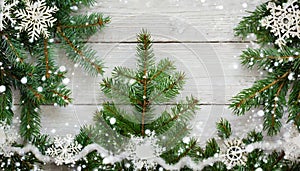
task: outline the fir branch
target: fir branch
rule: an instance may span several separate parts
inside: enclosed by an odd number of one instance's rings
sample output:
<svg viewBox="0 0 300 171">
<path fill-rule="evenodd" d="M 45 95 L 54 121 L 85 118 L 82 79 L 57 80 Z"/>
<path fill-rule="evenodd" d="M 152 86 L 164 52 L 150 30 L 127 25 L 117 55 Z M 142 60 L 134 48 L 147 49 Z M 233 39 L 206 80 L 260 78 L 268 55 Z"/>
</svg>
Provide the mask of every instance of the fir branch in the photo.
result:
<svg viewBox="0 0 300 171">
<path fill-rule="evenodd" d="M 296 80 L 293 85 L 291 89 L 291 91 L 288 102 L 289 107 L 288 110 L 289 112 L 288 121 L 294 121 L 294 123 L 297 127 L 300 132 L 300 81 L 298 80 Z"/>
<path fill-rule="evenodd" d="M 257 132 L 254 130 L 252 131 L 251 131 L 247 134 L 247 138 L 244 138 L 243 141 L 246 145 L 253 143 L 258 142 L 263 140 L 263 137 L 262 132 Z"/>
<path fill-rule="evenodd" d="M 141 105 L 142 103 L 142 101 L 133 96 L 127 89 L 129 89 L 129 86 L 125 84 L 124 86 L 124 82 L 120 81 L 115 81 L 112 79 L 110 79 L 106 78 L 108 79 L 103 79 L 101 85 L 100 83 L 101 89 L 107 97 L 117 99 L 121 101 L 122 102 L 128 103 L 129 102 L 132 104 L 136 104 Z"/>
<path fill-rule="evenodd" d="M 143 137 L 145 134 L 145 119 L 149 104 L 148 101 L 148 96 L 147 92 L 148 86 L 148 76 L 147 74 L 150 68 L 151 67 L 155 64 L 153 50 L 151 49 L 152 45 L 152 42 L 150 34 L 143 30 L 141 34 L 138 35 L 137 42 L 138 40 L 137 51 L 139 69 L 143 74 L 142 78 L 141 83 L 143 87 L 143 99 L 142 104 L 141 123 L 141 133 Z"/>
<path fill-rule="evenodd" d="M 271 168 L 272 168 L 276 165 L 282 160 L 284 159 L 285 153 L 284 151 L 281 151 L 280 155 L 277 157 L 276 161 L 272 164 Z"/>
<path fill-rule="evenodd" d="M 131 69 L 124 67 L 118 66 L 120 67 L 115 67 L 112 72 L 112 76 L 116 81 L 121 82 L 125 82 L 130 84 L 134 84 L 136 82 L 142 83 L 142 80 L 139 79 L 135 77 L 136 74 L 134 70 L 132 69 Z M 134 83 L 129 83 L 132 82 Z"/>
<path fill-rule="evenodd" d="M 219 122 L 216 123 L 218 131 L 218 136 L 224 139 L 226 139 L 230 137 L 231 133 L 231 125 L 226 119 L 222 118 L 221 118 Z"/>
<path fill-rule="evenodd" d="M 231 107 L 237 115 L 242 115 L 252 106 L 258 106 L 259 104 L 259 102 L 251 103 L 253 104 L 246 105 L 246 101 L 247 102 L 254 98 L 258 94 L 263 92 L 276 84 L 284 79 L 289 75 L 290 71 L 286 72 L 282 75 L 271 82 L 270 83 L 270 78 L 256 82 L 256 84 L 254 84 L 252 88 L 246 89 L 238 94 L 238 95 L 232 98 L 233 103 L 230 105 L 230 109 Z"/>
<path fill-rule="evenodd" d="M 46 78 L 49 78 L 50 76 L 49 70 L 50 71 L 49 61 L 48 57 L 49 59 L 48 52 L 48 39 L 44 39 L 44 53 L 46 68 L 46 75 L 45 73 Z"/>
<path fill-rule="evenodd" d="M 169 72 L 174 70 L 176 69 L 174 65 L 174 62 L 170 61 L 167 57 L 167 59 L 164 59 L 159 62 L 157 70 L 155 73 L 156 74 L 153 74 L 149 80 L 149 82 L 153 81 L 154 80 L 160 76 L 163 74 L 161 73 L 169 73 Z"/>
<path fill-rule="evenodd" d="M 74 53 L 78 55 L 75 55 L 75 56 L 71 58 L 74 62 L 80 62 L 81 65 L 86 69 L 91 71 L 92 72 L 94 70 L 93 74 L 98 73 L 102 74 L 103 72 L 103 68 L 99 63 L 99 61 L 92 61 L 91 57 L 95 55 L 93 53 L 88 56 L 80 49 L 76 47 L 76 45 L 72 43 L 72 41 L 67 37 L 63 31 L 62 30 L 60 25 L 59 27 L 58 25 L 57 30 L 59 34 L 65 42 L 71 49 L 70 53 L 71 52 L 76 52 Z M 89 65 L 93 67 L 90 68 L 88 67 Z M 81 58 L 76 58 L 76 56 L 79 57 Z"/>
<path fill-rule="evenodd" d="M 254 12 L 249 12 L 250 14 L 249 16 L 243 17 L 243 18 L 235 29 L 234 29 L 236 37 L 237 36 L 241 36 L 244 40 L 250 33 L 254 33 L 256 36 L 258 43 L 266 44 L 269 42 L 274 42 L 276 38 L 270 34 L 269 30 L 264 27 L 261 26 L 260 21 L 261 19 L 269 14 L 269 12 L 266 7 L 266 4 L 268 3 L 263 3 L 263 4 L 257 7 Z"/>
<path fill-rule="evenodd" d="M 150 129 L 156 130 L 157 133 L 160 134 L 169 129 L 176 124 L 184 124 L 189 120 L 191 119 L 191 113 L 194 113 L 196 109 L 196 106 L 198 102 L 198 100 L 192 97 L 186 99 L 187 104 L 184 104 L 184 102 L 178 103 L 175 107 L 171 108 L 172 114 L 168 113 L 167 111 L 163 112 L 161 116 L 149 125 L 146 126 Z M 180 122 L 176 123 L 177 120 L 180 120 Z"/>
<path fill-rule="evenodd" d="M 259 6 L 248 16 L 243 18 L 243 19 L 235 29 L 237 35 L 246 38 L 249 34 L 254 33 L 258 42 L 261 46 L 261 48 L 257 49 L 248 48 L 241 56 L 242 64 L 251 69 L 255 66 L 259 69 L 266 70 L 267 72 L 267 78 L 258 81 L 250 88 L 244 90 L 236 96 L 232 98 L 232 103 L 230 106 L 236 115 L 242 115 L 253 107 L 264 105 L 264 109 L 265 113 L 264 118 L 264 129 L 268 131 L 268 135 L 274 135 L 280 131 L 282 117 L 284 112 L 283 107 L 287 107 L 289 114 L 289 121 L 293 121 L 299 128 L 300 122 L 300 114 L 298 99 L 300 89 L 296 88 L 298 83 L 298 79 L 300 63 L 299 48 L 299 39 L 293 36 L 284 38 L 284 46 L 278 44 L 278 34 L 282 33 L 271 31 L 262 26 L 261 21 L 271 14 L 273 15 L 273 6 L 281 6 L 288 1 L 284 0 L 282 1 L 266 2 Z M 275 27 L 279 26 L 278 23 L 273 23 L 274 28 Z M 286 98 L 289 98 L 288 102 L 286 102 Z M 293 6 L 299 4 L 291 4 Z M 274 21 L 278 19 L 274 17 Z M 273 81 L 268 81 L 269 79 Z"/>
<path fill-rule="evenodd" d="M 176 73 L 175 76 L 174 81 L 168 82 L 166 82 L 163 89 L 157 92 L 153 93 L 154 94 L 150 96 L 152 97 L 148 100 L 150 105 L 151 104 L 157 102 L 163 102 L 171 99 L 175 97 L 179 94 L 179 91 L 182 87 L 184 83 L 185 75 L 184 73 Z"/>
<path fill-rule="evenodd" d="M 186 135 L 189 130 L 187 127 L 187 125 L 183 125 L 183 124 L 176 127 L 173 127 L 168 129 L 168 135 L 169 135 L 171 136 L 166 136 L 170 138 L 166 140 L 161 140 L 160 144 L 164 147 L 168 148 L 172 147 L 176 144 L 180 142 L 181 142 L 182 138 Z M 178 129 L 179 128 L 181 129 Z"/>
<path fill-rule="evenodd" d="M 112 73 L 112 77 L 104 79 L 101 84 L 101 91 L 113 102 L 107 102 L 103 104 L 103 109 L 95 115 L 96 126 L 91 128 L 89 137 L 96 137 L 95 141 L 101 145 L 106 146 L 107 140 L 114 143 L 115 134 L 121 135 L 115 138 L 127 137 L 127 139 L 116 145 L 122 151 L 131 136 L 137 137 L 144 141 L 148 137 L 153 136 L 158 139 L 158 145 L 168 149 L 160 156 L 168 162 L 173 162 L 184 156 L 197 156 L 202 149 L 196 145 L 196 141 L 192 140 L 190 145 L 181 140 L 188 135 L 189 131 L 188 126 L 189 122 L 195 114 L 196 108 L 198 101 L 193 97 L 187 97 L 185 101 L 178 102 L 170 111 L 166 110 L 161 113 L 155 111 L 156 103 L 173 99 L 178 95 L 184 84 L 184 73 L 175 71 L 175 67 L 172 62 L 168 59 L 161 60 L 156 66 L 155 61 L 155 57 L 152 48 L 152 41 L 149 33 L 143 30 L 137 37 L 138 41 L 137 50 L 137 66 L 136 70 L 123 67 L 115 67 Z M 126 102 L 125 110 L 121 110 L 120 105 L 116 102 Z M 101 135 L 103 134 L 110 135 L 111 132 L 112 136 L 107 137 Z M 118 167 L 122 168 L 123 164 L 119 162 Z M 180 147 L 183 151 L 182 153 L 178 152 Z M 105 165 L 110 168 L 111 165 Z"/>
<path fill-rule="evenodd" d="M 4 35 L 5 39 L 4 43 L 5 42 L 7 42 L 11 50 L 12 54 L 12 56 L 16 56 L 14 57 L 21 59 L 21 63 L 23 61 L 21 57 L 21 55 L 19 51 L 15 47 L 12 42 L 9 38 L 8 35 Z M 11 60 L 9 61 L 13 61 L 12 58 L 12 57 L 7 58 Z"/>
<path fill-rule="evenodd" d="M 183 153 L 182 153 L 172 162 L 170 163 L 176 163 L 177 162 L 184 157 L 186 157 L 196 146 L 197 148 L 196 144 L 197 146 L 197 141 L 191 141 L 185 148 Z"/>
<path fill-rule="evenodd" d="M 139 134 L 138 125 L 132 121 L 127 120 L 124 116 L 129 116 L 123 111 L 119 110 L 113 103 L 108 103 L 108 102 L 103 104 L 103 110 L 99 112 L 100 117 L 103 117 L 107 124 L 108 125 L 111 127 L 116 129 L 121 135 L 126 136 L 133 135 L 137 135 Z M 114 118 L 117 120 L 115 124 L 110 124 L 110 118 Z M 98 119 L 99 117 L 99 116 L 97 117 Z M 125 126 L 127 127 L 122 127 Z"/>
<path fill-rule="evenodd" d="M 0 93 L 0 122 L 3 121 L 7 123 L 7 124 L 11 124 L 12 122 L 13 116 L 14 116 L 13 112 L 11 108 L 12 108 L 12 100 L 13 100 L 12 96 L 12 92 L 10 88 L 6 85 L 3 85 L 6 87 L 6 91 L 4 93 Z"/>
<path fill-rule="evenodd" d="M 205 149 L 204 154 L 203 154 L 205 158 L 211 157 L 213 156 L 220 151 L 220 150 L 219 146 L 214 138 L 210 139 L 207 141 L 207 143 Z"/>
<path fill-rule="evenodd" d="M 20 132 L 21 136 L 25 138 L 25 140 L 30 140 L 40 134 L 40 128 L 41 127 L 40 122 L 40 116 L 38 112 L 39 111 L 39 107 L 36 103 L 25 97 L 22 97 L 24 103 L 21 104 L 22 109 L 21 110 L 21 118 L 20 116 L 21 121 L 20 128 Z"/>
</svg>

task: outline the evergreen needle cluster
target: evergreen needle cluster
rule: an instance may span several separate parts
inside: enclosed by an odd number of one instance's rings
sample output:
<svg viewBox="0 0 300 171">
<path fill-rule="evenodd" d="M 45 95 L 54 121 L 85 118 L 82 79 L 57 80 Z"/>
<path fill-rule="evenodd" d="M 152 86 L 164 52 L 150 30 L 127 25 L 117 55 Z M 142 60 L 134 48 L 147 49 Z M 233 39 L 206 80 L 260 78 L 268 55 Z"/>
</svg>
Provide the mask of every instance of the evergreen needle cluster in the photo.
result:
<svg viewBox="0 0 300 171">
<path fill-rule="evenodd" d="M 112 77 L 104 79 L 101 84 L 101 88 L 105 95 L 114 101 L 104 102 L 102 110 L 96 113 L 94 119 L 96 123 L 95 126 L 90 127 L 82 131 L 82 134 L 88 134 L 90 139 L 113 152 L 118 152 L 122 150 L 131 137 L 148 137 L 150 133 L 154 133 L 156 137 L 165 137 L 164 139 L 160 139 L 158 143 L 169 150 L 161 155 L 168 163 L 175 163 L 185 156 L 195 155 L 199 149 L 196 145 L 196 141 L 192 140 L 185 144 L 182 140 L 189 132 L 188 126 L 189 122 L 194 116 L 198 100 L 192 97 L 188 97 L 184 100 L 179 102 L 173 107 L 160 111 L 157 104 L 161 104 L 172 101 L 180 92 L 184 84 L 185 74 L 177 71 L 173 62 L 168 59 L 162 59 L 156 64 L 155 56 L 153 52 L 151 36 L 148 32 L 143 30 L 137 37 L 138 44 L 137 47 L 137 69 L 133 69 L 124 67 L 115 67 L 112 73 Z M 167 145 L 173 145 L 172 151 Z M 182 153 L 177 150 L 183 148 Z M 78 139 L 81 142 L 84 136 Z"/>
<path fill-rule="evenodd" d="M 268 135 L 274 135 L 278 133 L 282 125 L 282 119 L 285 113 L 285 108 L 288 108 L 288 121 L 293 122 L 300 131 L 300 86 L 299 75 L 300 73 L 299 38 L 291 36 L 286 41 L 286 45 L 279 47 L 275 42 L 278 36 L 268 28 L 262 26 L 262 21 L 266 16 L 270 15 L 270 11 L 267 8 L 267 4 L 274 1 L 270 1 L 258 6 L 255 11 L 250 13 L 250 16 L 244 17 L 235 30 L 237 36 L 241 36 L 245 38 L 250 34 L 254 34 L 261 47 L 257 49 L 249 48 L 242 53 L 241 60 L 243 65 L 251 69 L 258 69 L 264 71 L 265 78 L 263 78 L 255 82 L 253 86 L 242 91 L 232 98 L 232 102 L 231 107 L 236 115 L 243 115 L 248 111 L 254 107 L 263 107 L 264 115 L 264 129 L 267 130 Z M 286 1 L 281 0 L 273 2 L 282 6 Z M 299 3 L 293 5 L 299 5 Z"/>
<path fill-rule="evenodd" d="M 14 117 L 13 104 L 13 92 L 15 89 L 20 91 L 19 102 L 21 109 L 20 121 L 21 119 L 20 133 L 26 140 L 30 140 L 39 134 L 40 127 L 40 106 L 43 104 L 56 104 L 60 106 L 64 106 L 71 102 L 70 95 L 70 91 L 62 81 L 68 82 L 65 77 L 66 71 L 66 67 L 60 67 L 56 64 L 55 60 L 60 57 L 56 54 L 54 49 L 63 48 L 66 52 L 67 57 L 75 63 L 79 64 L 93 75 L 100 74 L 103 72 L 102 62 L 95 57 L 95 51 L 91 49 L 81 41 L 92 35 L 105 26 L 109 22 L 109 18 L 105 17 L 99 13 L 93 13 L 89 15 L 74 15 L 79 6 L 88 6 L 93 4 L 94 0 L 76 0 L 72 1 L 48 0 L 45 5 L 52 7 L 54 5 L 59 9 L 53 16 L 56 20 L 53 27 L 49 28 L 50 37 L 48 39 L 41 36 L 35 41 L 30 41 L 26 31 L 21 32 L 13 27 L 15 26 L 8 21 L 7 25 L 0 33 L 1 38 L 0 43 L 0 98 L 0 120 L 5 122 L 10 125 Z M 12 7 L 11 11 L 18 10 L 25 10 L 26 2 L 20 1 L 17 5 Z M 5 1 L 4 4 L 8 5 L 11 1 Z"/>
<path fill-rule="evenodd" d="M 224 149 L 224 142 L 229 141 L 232 134 L 231 125 L 227 120 L 223 119 L 216 123 L 219 139 L 213 138 L 207 140 L 205 147 L 200 147 L 195 139 L 187 139 L 190 130 L 188 126 L 196 111 L 198 101 L 192 97 L 187 97 L 186 100 L 178 102 L 174 107 L 164 107 L 163 110 L 156 109 L 163 104 L 172 101 L 180 92 L 184 84 L 184 73 L 176 71 L 175 64 L 168 59 L 162 59 L 156 64 L 155 56 L 153 52 L 151 36 L 148 32 L 143 30 L 137 37 L 137 68 L 133 69 L 124 67 L 115 67 L 112 73 L 112 77 L 104 79 L 100 85 L 103 92 L 111 101 L 104 103 L 102 110 L 96 112 L 94 118 L 95 124 L 88 126 L 82 128 L 76 140 L 84 146 L 94 143 L 98 144 L 114 154 L 117 155 L 125 151 L 129 153 L 126 149 L 130 143 L 132 138 L 137 137 L 148 140 L 155 146 L 148 138 L 153 136 L 158 139 L 157 144 L 165 150 L 157 157 L 161 157 L 169 164 L 176 164 L 183 158 L 188 156 L 200 164 L 208 158 L 220 155 L 225 155 L 224 161 L 216 162 L 204 167 L 203 170 L 216 170 L 220 171 L 231 170 L 255 170 L 258 166 L 264 170 L 289 169 L 298 169 L 300 165 L 284 159 L 282 153 L 274 152 L 268 155 L 262 149 L 254 149 L 251 153 L 245 154 L 246 160 L 244 164 L 238 164 L 234 165 L 230 168 L 225 160 L 233 155 L 227 153 L 230 149 L 234 149 L 234 146 Z M 111 164 L 98 153 L 94 151 L 75 163 L 80 167 L 84 166 L 84 170 L 92 170 L 96 168 L 102 170 L 136 170 L 134 161 L 130 157 L 116 163 Z M 252 131 L 245 137 L 240 137 L 240 143 L 246 145 L 264 140 L 261 132 Z M 158 165 L 150 169 L 144 167 L 139 170 L 165 170 L 162 166 Z M 182 166 L 180 170 L 184 170 L 188 171 L 192 169 L 187 166 Z M 228 162 L 238 162 L 241 158 L 229 160 Z M 141 139 L 133 139 L 137 141 Z"/>
</svg>

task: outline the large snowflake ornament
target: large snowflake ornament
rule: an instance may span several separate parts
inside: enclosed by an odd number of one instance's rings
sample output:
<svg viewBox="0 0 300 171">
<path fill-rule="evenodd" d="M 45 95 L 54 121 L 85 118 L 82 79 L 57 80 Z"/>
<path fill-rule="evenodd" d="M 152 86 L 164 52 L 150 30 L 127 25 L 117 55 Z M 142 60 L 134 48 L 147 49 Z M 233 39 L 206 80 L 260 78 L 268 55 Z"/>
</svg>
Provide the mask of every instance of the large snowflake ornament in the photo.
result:
<svg viewBox="0 0 300 171">
<path fill-rule="evenodd" d="M 6 27 L 6 26 L 10 21 L 11 25 L 14 25 L 16 22 L 14 18 L 13 19 L 11 15 L 12 13 L 12 8 L 18 4 L 19 2 L 18 0 L 14 0 L 10 3 L 7 2 L 7 0 L 1 0 L 0 3 L 0 31 L 3 31 Z"/>
<path fill-rule="evenodd" d="M 300 14 L 299 5 L 297 1 L 298 0 L 288 0 L 288 2 L 283 4 L 282 6 L 278 5 L 278 6 L 273 2 L 269 2 L 267 5 L 267 9 L 272 13 L 261 20 L 261 25 L 265 27 L 266 28 L 270 28 L 272 33 L 277 37 L 278 37 L 274 44 L 277 44 L 281 49 L 287 43 L 286 40 L 291 37 L 296 37 L 300 38 Z"/>
<path fill-rule="evenodd" d="M 138 137 L 132 136 L 127 146 L 126 151 L 128 155 L 127 159 L 131 161 L 135 170 L 142 170 L 140 169 L 144 168 L 147 170 L 153 170 L 157 165 L 157 163 L 153 160 L 159 157 L 165 150 L 166 149 L 162 148 L 157 142 L 158 140 L 156 137 L 154 132 L 149 132 L 147 137 Z"/>
<path fill-rule="evenodd" d="M 15 128 L 12 126 L 5 124 L 7 123 L 0 122 L 0 155 L 4 155 L 6 157 L 10 157 L 12 154 L 10 150 L 13 144 L 13 143 L 17 142 L 20 137 L 20 135 L 15 132 L 17 132 Z"/>
<path fill-rule="evenodd" d="M 24 9 L 20 9 L 15 11 L 16 18 L 21 19 L 21 23 L 16 28 L 21 31 L 27 31 L 30 38 L 29 41 L 32 42 L 37 39 L 41 36 L 48 38 L 50 34 L 48 30 L 48 27 L 53 27 L 54 24 L 57 19 L 53 17 L 53 14 L 59 9 L 55 6 L 51 7 L 47 6 L 45 0 L 40 0 L 33 2 L 29 0 L 27 0 L 26 3 L 26 8 Z"/>
<path fill-rule="evenodd" d="M 226 149 L 222 152 L 223 154 L 223 161 L 229 169 L 237 165 L 245 165 L 247 161 L 247 152 L 245 149 L 245 145 L 242 141 L 242 140 L 237 139 L 234 139 L 226 141 L 225 142 Z"/>
<path fill-rule="evenodd" d="M 83 146 L 76 141 L 75 142 L 73 136 L 68 134 L 67 136 L 63 138 L 59 137 L 55 137 L 54 140 L 54 144 L 53 146 L 47 149 L 46 154 L 54 158 L 55 159 L 55 163 L 58 165 L 66 164 L 75 163 L 75 155 L 79 153 L 81 151 L 82 147 Z"/>
</svg>

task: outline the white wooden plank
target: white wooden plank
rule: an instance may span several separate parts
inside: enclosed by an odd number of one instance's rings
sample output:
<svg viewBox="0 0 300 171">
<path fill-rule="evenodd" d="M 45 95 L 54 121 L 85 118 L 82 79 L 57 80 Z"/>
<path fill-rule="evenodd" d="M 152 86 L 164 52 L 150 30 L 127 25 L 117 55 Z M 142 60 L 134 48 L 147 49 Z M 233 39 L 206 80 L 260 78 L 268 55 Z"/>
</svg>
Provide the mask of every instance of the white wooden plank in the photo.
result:
<svg viewBox="0 0 300 171">
<path fill-rule="evenodd" d="M 106 15 L 111 16 L 112 21 L 104 31 L 91 38 L 90 41 L 105 42 L 134 41 L 136 33 L 140 32 L 141 28 L 145 28 L 150 30 L 152 34 L 158 37 L 156 40 L 167 41 L 225 41 L 240 40 L 234 37 L 233 29 L 240 20 L 242 16 L 248 15 L 245 11 L 253 10 L 259 4 L 266 0 L 229 0 L 208 0 L 204 1 L 194 0 L 151 0 L 147 1 L 131 0 L 98 0 L 96 6 L 91 9 L 82 10 L 83 13 L 102 12 Z"/>
<path fill-rule="evenodd" d="M 181 95 L 183 97 L 191 95 L 199 98 L 203 104 L 227 104 L 229 99 L 243 88 L 251 86 L 257 77 L 257 72 L 251 72 L 240 65 L 240 61 L 238 57 L 242 50 L 246 48 L 247 44 L 219 43 L 214 44 L 204 43 L 199 44 L 189 43 L 180 44 L 176 43 L 169 43 L 165 44 L 161 43 L 155 43 L 153 47 L 156 55 L 158 59 L 168 57 L 174 61 L 179 70 L 186 72 L 187 80 L 186 85 Z M 71 81 L 69 86 L 73 93 L 74 104 L 98 104 L 107 100 L 100 91 L 99 83 L 101 82 L 102 78 L 110 76 L 112 69 L 116 66 L 125 66 L 134 68 L 136 64 L 135 49 L 136 43 L 119 43 L 114 44 L 96 43 L 90 45 L 97 50 L 98 54 L 105 62 L 106 70 L 104 76 L 94 77 L 90 76 L 80 68 L 75 68 L 73 64 L 60 57 L 61 62 L 64 66 L 67 62 L 67 67 L 69 71 L 69 77 Z"/>
</svg>

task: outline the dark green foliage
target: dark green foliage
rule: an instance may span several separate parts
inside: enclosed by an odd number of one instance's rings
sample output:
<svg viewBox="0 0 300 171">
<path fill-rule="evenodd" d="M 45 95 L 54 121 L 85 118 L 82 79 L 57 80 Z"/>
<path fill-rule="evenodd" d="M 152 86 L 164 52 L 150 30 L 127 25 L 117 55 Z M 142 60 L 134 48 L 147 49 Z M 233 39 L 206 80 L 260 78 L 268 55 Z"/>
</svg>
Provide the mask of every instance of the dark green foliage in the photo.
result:
<svg viewBox="0 0 300 171">
<path fill-rule="evenodd" d="M 36 159 L 32 153 L 28 153 L 23 156 L 20 155 L 16 153 L 15 153 L 11 155 L 13 156 L 8 157 L 2 156 L 4 155 L 0 155 L 0 160 L 1 166 L 0 164 L 0 169 L 4 170 L 11 171 L 19 169 L 23 171 L 27 171 L 32 170 L 34 169 L 35 165 L 40 164 L 39 160 Z"/>
<path fill-rule="evenodd" d="M 110 102 L 104 102 L 102 111 L 96 112 L 94 119 L 96 123 L 94 126 L 87 127 L 82 130 L 95 142 L 115 153 L 121 152 L 128 142 L 131 136 L 140 137 L 147 137 L 146 131 L 155 132 L 155 136 L 159 138 L 159 146 L 166 147 L 166 151 L 161 156 L 169 163 L 176 163 L 182 158 L 188 156 L 195 157 L 201 153 L 202 149 L 198 147 L 195 140 L 190 140 L 188 144 L 181 141 L 189 133 L 188 124 L 194 115 L 198 101 L 192 97 L 188 97 L 184 100 L 177 103 L 174 107 L 166 108 L 161 111 L 155 108 L 160 104 L 169 102 L 178 95 L 183 86 L 185 77 L 184 73 L 176 71 L 174 63 L 168 59 L 164 59 L 155 64 L 155 58 L 152 47 L 152 42 L 150 34 L 143 30 L 137 37 L 138 44 L 137 47 L 137 70 L 123 67 L 115 67 L 112 73 L 112 78 L 102 79 L 101 88 L 105 95 L 113 100 Z M 166 138 L 161 139 L 162 135 Z M 115 122 L 111 122 L 112 118 Z M 181 153 L 179 149 L 183 150 Z"/>
<path fill-rule="evenodd" d="M 284 115 L 284 108 L 288 107 L 289 121 L 293 122 L 298 128 L 300 131 L 300 107 L 299 102 L 300 98 L 299 93 L 299 76 L 300 72 L 299 68 L 300 64 L 299 55 L 299 40 L 294 37 L 292 43 L 287 40 L 288 44 L 280 48 L 273 44 L 277 38 L 269 29 L 265 29 L 260 25 L 260 20 L 270 14 L 266 7 L 267 2 L 257 8 L 250 16 L 244 17 L 235 30 L 237 35 L 244 38 L 252 32 L 256 35 L 258 43 L 261 43 L 262 48 L 258 49 L 249 48 L 242 53 L 241 58 L 242 64 L 250 69 L 259 69 L 265 72 L 266 77 L 256 81 L 252 87 L 245 89 L 232 98 L 230 108 L 238 115 L 243 115 L 252 108 L 261 107 L 262 105 L 264 112 L 264 129 L 267 131 L 268 135 L 274 135 L 279 132 L 282 125 L 281 120 Z M 275 1 L 279 5 L 287 1 Z M 269 43 L 272 43 L 267 46 L 264 46 Z"/>
<path fill-rule="evenodd" d="M 40 106 L 44 104 L 56 104 L 60 106 L 65 106 L 71 102 L 70 95 L 70 91 L 62 82 L 65 77 L 66 72 L 63 68 L 62 72 L 55 61 L 58 57 L 53 49 L 62 48 L 66 50 L 68 58 L 77 63 L 92 74 L 95 75 L 103 73 L 103 65 L 101 61 L 97 59 L 95 51 L 86 46 L 83 39 L 87 39 L 105 26 L 111 20 L 107 17 L 103 17 L 101 13 L 93 13 L 89 15 L 77 15 L 74 6 L 82 7 L 91 5 L 96 2 L 92 0 L 52 1 L 46 1 L 48 6 L 56 6 L 60 9 L 53 15 L 57 19 L 53 27 L 47 29 L 50 31 L 50 38 L 45 38 L 41 36 L 33 42 L 29 42 L 28 34 L 25 31 L 20 33 L 8 23 L 5 29 L 0 32 L 1 39 L 0 57 L 1 66 L 0 75 L 0 86 L 5 86 L 5 91 L 0 94 L 0 120 L 11 124 L 14 113 L 12 110 L 12 91 L 15 89 L 20 91 L 20 99 L 19 103 L 21 107 L 21 120 L 20 133 L 27 141 L 39 135 L 40 125 Z M 25 9 L 25 2 L 21 1 L 13 10 Z M 27 81 L 24 82 L 25 77 Z"/>
<path fill-rule="evenodd" d="M 261 141 L 263 140 L 263 136 L 261 132 L 252 131 L 248 133 L 247 138 L 243 139 L 243 141 L 246 145 L 249 144 L 256 142 Z"/>
<path fill-rule="evenodd" d="M 220 137 L 224 139 L 226 139 L 230 137 L 231 133 L 231 125 L 228 121 L 223 118 L 221 118 L 219 122 L 216 123 L 218 131 L 219 138 Z"/>
<path fill-rule="evenodd" d="M 219 146 L 214 138 L 209 140 L 208 139 L 205 149 L 203 156 L 204 154 L 204 158 L 212 157 L 213 156 L 220 151 Z"/>
</svg>

